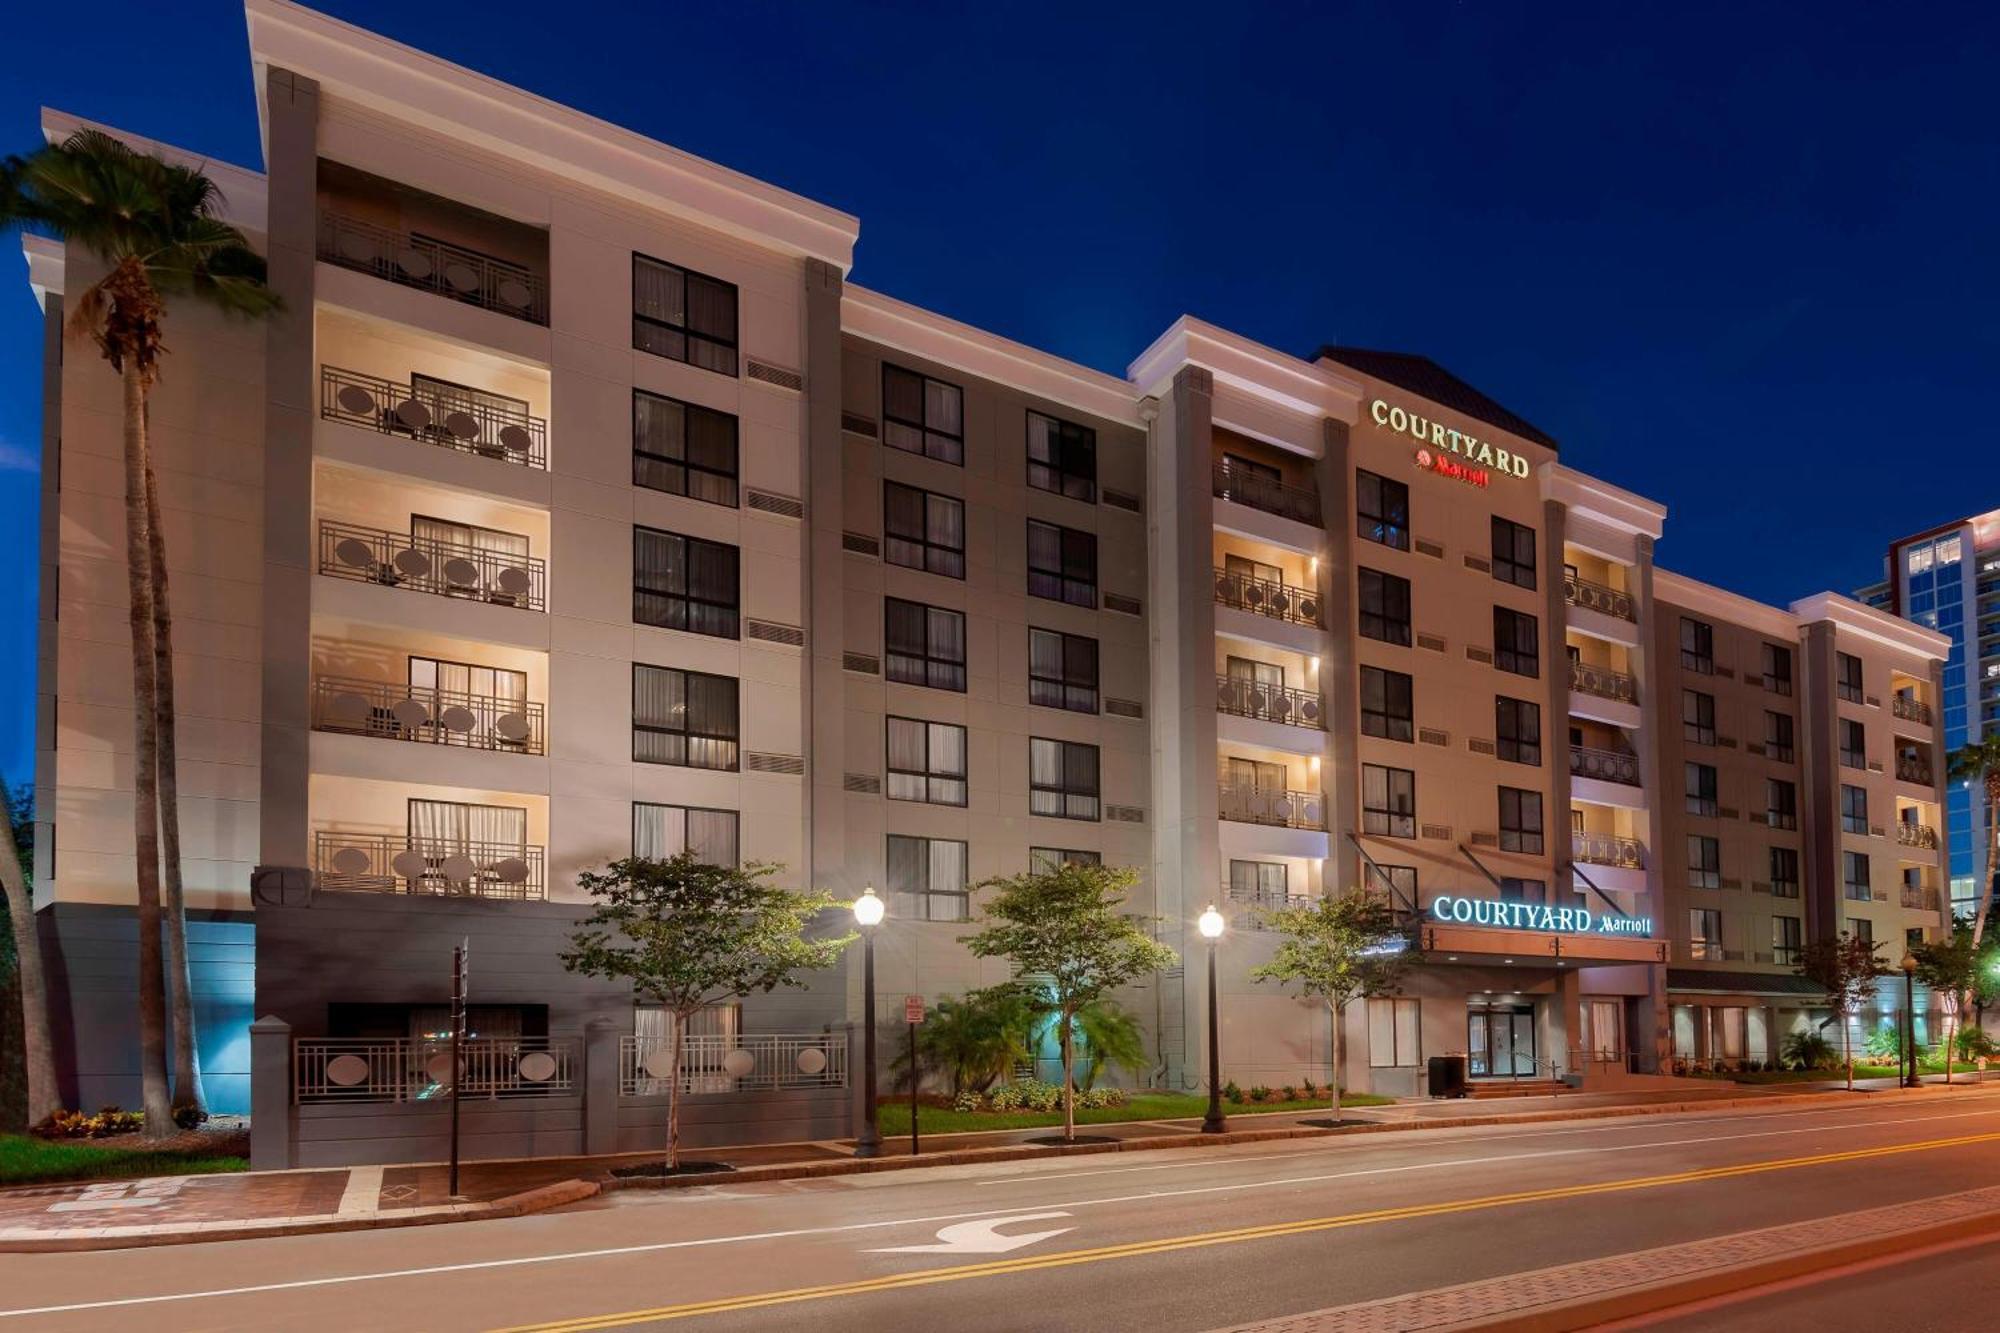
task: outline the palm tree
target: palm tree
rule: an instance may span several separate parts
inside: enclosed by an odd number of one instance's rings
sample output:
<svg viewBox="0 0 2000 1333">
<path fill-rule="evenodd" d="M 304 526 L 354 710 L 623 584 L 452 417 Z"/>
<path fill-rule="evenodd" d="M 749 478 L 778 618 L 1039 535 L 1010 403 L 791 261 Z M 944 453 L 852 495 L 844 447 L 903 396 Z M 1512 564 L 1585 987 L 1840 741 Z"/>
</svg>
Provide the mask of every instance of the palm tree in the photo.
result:
<svg viewBox="0 0 2000 1333">
<path fill-rule="evenodd" d="M 1976 952 L 1982 938 L 1994 893 L 1995 882 L 2000 880 L 2000 732 L 1994 732 L 1953 750 L 1947 757 L 1947 776 L 1950 781 L 1981 782 L 1984 789 L 1988 880 L 1979 893 L 1973 918 L 1971 941 Z"/>
<path fill-rule="evenodd" d="M 177 1086 L 169 1087 L 165 998 L 172 970 L 176 1016 L 188 1013 L 184 909 L 179 899 L 178 829 L 167 836 L 175 859 L 168 875 L 168 946 L 178 955 L 170 969 L 162 954 L 160 846 L 162 733 L 172 756 L 171 659 L 162 655 L 164 549 L 156 532 L 157 499 L 150 499 L 147 403 L 165 350 L 162 326 L 169 297 L 187 297 L 235 314 L 263 315 L 278 304 L 263 282 L 264 264 L 239 230 L 222 220 L 220 191 L 204 173 L 144 154 L 101 132 L 86 130 L 0 168 L 0 225 L 43 229 L 103 262 L 108 272 L 75 296 L 66 324 L 72 336 L 88 334 L 120 378 L 122 392 L 129 610 L 134 698 L 134 825 L 141 1075 L 147 1134 L 171 1134 L 175 1099 L 190 1106 L 199 1095 L 191 1020 L 175 1022 Z M 167 815 L 178 823 L 170 773 Z"/>
<path fill-rule="evenodd" d="M 14 949 L 15 967 L 20 987 L 23 1024 L 23 1051 L 26 1081 L 26 1124 L 33 1127 L 59 1108 L 41 952 L 25 865 L 14 834 L 15 797 L 4 785 L 0 786 L 0 864 L 0 890 L 4 890 Z"/>
</svg>

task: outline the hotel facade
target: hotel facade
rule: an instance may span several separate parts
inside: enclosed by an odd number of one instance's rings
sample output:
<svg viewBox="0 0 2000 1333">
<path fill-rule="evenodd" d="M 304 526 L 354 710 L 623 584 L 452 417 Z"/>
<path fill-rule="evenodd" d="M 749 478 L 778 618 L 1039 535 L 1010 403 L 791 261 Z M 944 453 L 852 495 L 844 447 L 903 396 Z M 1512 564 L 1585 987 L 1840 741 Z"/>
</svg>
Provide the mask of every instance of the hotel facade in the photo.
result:
<svg viewBox="0 0 2000 1333">
<path fill-rule="evenodd" d="M 453 945 L 469 944 L 478 1065 L 472 1151 L 496 1156 L 645 1147 L 658 1135 L 664 1019 L 615 986 L 568 975 L 556 957 L 586 906 L 576 874 L 615 857 L 692 847 L 719 860 L 778 862 L 783 883 L 887 898 L 875 959 L 881 1013 L 1007 979 L 962 946 L 983 879 L 1071 858 L 1137 868 L 1133 906 L 1184 961 L 1120 996 L 1148 1031 L 1147 1085 L 1200 1086 L 1206 956 L 1193 919 L 1215 902 L 1233 925 L 1218 950 L 1224 1076 L 1245 1085 L 1326 1080 L 1332 1043 L 1325 1011 L 1250 977 L 1274 948 L 1269 909 L 1362 888 L 1405 912 L 1423 953 L 1399 994 L 1349 1011 L 1349 1085 L 1415 1094 L 1430 1055 L 1465 1054 L 1475 1081 L 1612 1083 L 1776 1056 L 1785 1035 L 1827 1018 L 1792 966 L 1806 941 L 1850 929 L 1889 946 L 1939 929 L 1951 824 L 1936 722 L 1947 636 L 1832 593 L 1772 608 L 1655 568 L 1665 508 L 1563 465 L 1555 440 L 1424 357 L 1333 346 L 1295 357 L 1186 317 L 1113 377 L 850 284 L 858 220 L 280 0 L 247 5 L 266 170 L 204 164 L 269 264 L 283 313 L 254 326 L 177 308 L 152 416 L 170 550 L 182 716 L 180 785 L 198 1013 L 211 1100 L 255 1112 L 259 1164 L 418 1159 L 441 1145 L 436 1066 Z M 60 336 L 65 297 L 93 279 L 90 256 L 30 237 L 27 265 L 47 322 L 37 868 L 71 1104 L 135 1100 L 130 738 L 116 378 Z M 860 961 L 704 1017 L 692 1031 L 694 1140 L 830 1136 L 851 1124 Z M 81 123 L 46 112 L 52 140 Z"/>
</svg>

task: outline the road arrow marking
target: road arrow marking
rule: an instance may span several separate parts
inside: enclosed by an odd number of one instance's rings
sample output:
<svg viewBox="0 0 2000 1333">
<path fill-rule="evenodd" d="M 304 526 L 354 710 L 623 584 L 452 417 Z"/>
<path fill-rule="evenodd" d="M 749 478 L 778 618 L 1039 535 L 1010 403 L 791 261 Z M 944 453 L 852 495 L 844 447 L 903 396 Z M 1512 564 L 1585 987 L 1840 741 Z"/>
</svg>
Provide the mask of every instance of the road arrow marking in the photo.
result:
<svg viewBox="0 0 2000 1333">
<path fill-rule="evenodd" d="M 966 1255 L 1004 1253 L 1064 1234 L 1075 1229 L 1067 1227 L 1015 1235 L 998 1235 L 998 1228 L 1011 1224 L 1072 1216 L 1066 1212 L 1056 1211 L 1024 1214 L 962 1222 L 943 1227 L 936 1233 L 940 1243 L 877 1249 L 868 1252 L 885 1253 Z"/>
</svg>

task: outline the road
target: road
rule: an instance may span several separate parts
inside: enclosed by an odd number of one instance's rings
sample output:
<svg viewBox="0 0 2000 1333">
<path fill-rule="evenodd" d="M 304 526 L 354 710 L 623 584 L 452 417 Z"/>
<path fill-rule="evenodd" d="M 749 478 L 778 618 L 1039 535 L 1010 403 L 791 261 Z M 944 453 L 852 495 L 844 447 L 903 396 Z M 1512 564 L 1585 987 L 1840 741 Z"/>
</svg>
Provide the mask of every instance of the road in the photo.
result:
<svg viewBox="0 0 2000 1333">
<path fill-rule="evenodd" d="M 1891 1093 L 1822 1105 L 1290 1141 L 1197 1151 L 1162 1151 L 666 1192 L 626 1191 L 564 1211 L 505 1221 L 81 1254 L 0 1255 L 0 1329 L 462 1329 L 691 1327 L 742 1331 L 810 1320 L 815 1333 L 929 1327 L 963 1330 L 1202 1330 L 2000 1184 L 2000 1090 L 1906 1097 Z"/>
</svg>

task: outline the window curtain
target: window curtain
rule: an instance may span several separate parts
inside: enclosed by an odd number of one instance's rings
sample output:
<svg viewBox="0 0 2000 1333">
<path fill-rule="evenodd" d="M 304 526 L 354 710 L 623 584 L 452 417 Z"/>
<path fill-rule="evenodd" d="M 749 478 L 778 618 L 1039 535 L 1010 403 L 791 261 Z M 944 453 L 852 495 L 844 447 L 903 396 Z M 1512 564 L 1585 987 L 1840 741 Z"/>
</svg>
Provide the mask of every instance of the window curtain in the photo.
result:
<svg viewBox="0 0 2000 1333">
<path fill-rule="evenodd" d="M 676 326 L 686 326 L 688 312 L 686 275 L 678 269 L 641 259 L 634 264 L 634 311 L 643 317 Z"/>
<path fill-rule="evenodd" d="M 412 798 L 407 804 L 408 838 L 426 857 L 443 857 L 458 853 L 469 853 L 473 847 L 525 850 L 527 826 L 525 809 L 428 800 Z"/>
<path fill-rule="evenodd" d="M 529 540 L 527 536 L 422 516 L 411 516 L 412 538 L 419 543 L 431 543 L 461 548 L 469 548 L 475 552 L 501 557 L 511 563 L 524 560 L 529 556 Z"/>
</svg>

